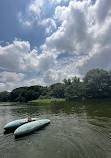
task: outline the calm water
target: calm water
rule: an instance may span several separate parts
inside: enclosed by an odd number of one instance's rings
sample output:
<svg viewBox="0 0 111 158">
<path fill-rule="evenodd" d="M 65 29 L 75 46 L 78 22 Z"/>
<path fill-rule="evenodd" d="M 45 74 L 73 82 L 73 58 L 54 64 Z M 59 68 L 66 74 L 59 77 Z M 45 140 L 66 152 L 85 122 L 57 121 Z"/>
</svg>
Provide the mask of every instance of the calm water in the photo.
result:
<svg viewBox="0 0 111 158">
<path fill-rule="evenodd" d="M 23 104 L 17 105 L 9 105 L 11 104 L 4 105 L 0 105 L 0 158 L 111 158 L 111 100 L 98 100 L 94 101 L 72 102 L 59 103 L 48 105 L 43 104 L 35 105 L 27 105 Z M 47 118 L 51 120 L 51 124 L 50 124 L 42 130 L 36 131 L 34 133 L 18 139 L 15 139 L 13 133 L 5 134 L 3 128 L 5 124 L 13 120 L 28 117 L 26 116 L 43 118 Z"/>
</svg>

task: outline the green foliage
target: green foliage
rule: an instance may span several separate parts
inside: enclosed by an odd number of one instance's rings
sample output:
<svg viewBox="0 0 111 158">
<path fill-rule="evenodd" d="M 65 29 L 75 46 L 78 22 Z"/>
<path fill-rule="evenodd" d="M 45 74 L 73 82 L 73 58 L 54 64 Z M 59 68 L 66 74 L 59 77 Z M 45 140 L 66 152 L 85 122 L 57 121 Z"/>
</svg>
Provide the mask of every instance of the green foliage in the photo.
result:
<svg viewBox="0 0 111 158">
<path fill-rule="evenodd" d="M 57 83 L 53 84 L 48 87 L 39 86 L 39 85 L 28 87 L 22 87 L 14 89 L 12 92 L 1 92 L 0 95 L 0 102 L 10 101 L 13 102 L 27 102 L 32 100 L 43 99 L 49 99 L 49 100 L 53 98 L 65 98 L 68 100 L 73 100 L 87 98 L 98 98 L 111 97 L 111 71 L 109 71 L 109 72 L 102 69 L 93 69 L 89 71 L 88 71 L 83 79 L 83 81 L 80 81 L 80 78 L 76 77 L 75 77 L 72 79 L 65 79 L 64 78 L 63 83 Z"/>
<path fill-rule="evenodd" d="M 58 102 L 64 102 L 66 100 L 62 98 L 52 99 L 53 98 L 47 99 L 42 99 L 44 98 L 40 99 L 29 101 L 29 103 L 51 103 L 55 102 L 53 103 Z"/>
<path fill-rule="evenodd" d="M 67 86 L 71 85 L 71 79 L 64 79 L 63 81 L 66 87 Z"/>
<path fill-rule="evenodd" d="M 0 95 L 0 102 L 5 102 L 10 101 L 10 92 L 4 91 L 5 92 L 1 92 Z"/>
<path fill-rule="evenodd" d="M 64 88 L 65 90 L 64 84 L 60 83 L 57 83 L 52 85 L 51 84 L 50 89 L 52 94 L 51 95 L 56 98 L 64 98 Z"/>
<path fill-rule="evenodd" d="M 43 92 L 45 88 L 44 88 L 41 86 L 33 86 L 29 87 L 22 87 L 14 89 L 11 93 L 11 101 L 17 102 L 15 101 L 24 102 L 29 102 L 27 101 L 38 99 L 39 97 Z"/>
<path fill-rule="evenodd" d="M 70 85 L 67 86 L 66 84 L 65 91 L 65 96 L 67 100 L 74 100 L 83 98 L 85 95 L 85 87 L 83 82 L 81 82 L 79 78 L 75 77 L 74 77 Z"/>
<path fill-rule="evenodd" d="M 107 97 L 111 97 L 111 79 L 110 75 L 111 77 L 110 73 L 109 73 L 106 71 L 102 69 L 94 69 L 92 70 L 91 70 L 88 72 L 87 73 L 83 79 L 84 82 L 86 86 L 86 93 L 87 97 L 96 98 Z"/>
</svg>

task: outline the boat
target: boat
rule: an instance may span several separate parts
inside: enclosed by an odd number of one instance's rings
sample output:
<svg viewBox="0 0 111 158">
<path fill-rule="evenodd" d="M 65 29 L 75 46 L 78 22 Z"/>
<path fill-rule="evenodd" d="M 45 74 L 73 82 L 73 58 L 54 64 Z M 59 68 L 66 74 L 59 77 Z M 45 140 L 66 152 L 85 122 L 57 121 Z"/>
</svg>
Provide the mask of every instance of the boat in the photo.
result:
<svg viewBox="0 0 111 158">
<path fill-rule="evenodd" d="M 22 125 L 16 129 L 14 133 L 15 137 L 19 137 L 30 133 L 45 126 L 50 123 L 50 120 L 48 119 L 42 119 L 44 120 L 39 120 L 27 123 L 23 125 Z"/>
<path fill-rule="evenodd" d="M 4 128 L 7 132 L 7 129 L 9 131 L 10 130 L 14 130 L 20 126 L 26 123 L 31 122 L 39 119 L 37 118 L 30 118 L 30 121 L 29 118 L 23 118 L 25 119 L 21 119 L 15 120 L 6 124 L 4 127 Z"/>
</svg>

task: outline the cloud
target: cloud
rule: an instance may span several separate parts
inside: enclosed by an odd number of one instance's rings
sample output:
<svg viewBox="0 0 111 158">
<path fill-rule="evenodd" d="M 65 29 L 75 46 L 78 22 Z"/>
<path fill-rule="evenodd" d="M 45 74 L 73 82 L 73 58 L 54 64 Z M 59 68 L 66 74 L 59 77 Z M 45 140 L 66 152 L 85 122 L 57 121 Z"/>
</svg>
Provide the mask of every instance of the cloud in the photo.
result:
<svg viewBox="0 0 111 158">
<path fill-rule="evenodd" d="M 35 58 L 37 51 L 35 50 L 30 51 L 30 45 L 28 41 L 22 41 L 14 40 L 13 43 L 8 45 L 9 46 L 3 46 L 5 47 L 0 46 L 0 69 L 4 70 L 19 71 L 25 71 L 29 66 L 30 64 L 30 69 L 35 67 L 37 60 L 36 62 Z"/>
<path fill-rule="evenodd" d="M 110 67 L 111 63 L 111 46 L 102 47 L 102 48 L 98 46 L 92 50 L 93 52 L 88 56 L 81 59 L 78 63 L 76 68 L 78 69 L 80 74 L 85 75 L 83 74 L 90 70 L 94 68 L 99 68 L 106 69 L 106 70 Z"/>
<path fill-rule="evenodd" d="M 81 52 L 86 53 L 88 53 L 92 46 L 92 39 L 91 35 L 88 31 L 88 27 L 84 11 L 85 8 L 88 7 L 89 3 L 83 2 L 71 1 L 68 7 L 62 7 L 58 6 L 55 11 L 55 18 L 61 22 L 61 24 L 57 31 L 47 38 L 46 39 L 45 47 L 51 48 L 55 48 L 58 52 L 67 52 L 77 54 L 81 54 Z"/>
<path fill-rule="evenodd" d="M 102 23 L 101 22 L 103 23 L 105 19 L 111 16 L 111 0 L 105 0 L 107 1 L 101 0 L 97 0 L 95 6 L 96 15 L 98 22 Z"/>
<path fill-rule="evenodd" d="M 11 91 L 14 87 L 13 83 L 0 83 L 0 92 L 5 91 Z"/>
<path fill-rule="evenodd" d="M 51 0 L 52 3 L 59 4 L 62 2 L 68 2 L 72 0 Z"/>
<path fill-rule="evenodd" d="M 21 81 L 21 79 L 22 81 L 25 76 L 24 74 L 20 73 L 8 72 L 4 71 L 0 73 L 0 82 L 16 82 L 17 83 Z"/>
<path fill-rule="evenodd" d="M 55 62 L 55 58 L 51 55 L 50 56 L 45 54 L 41 54 L 39 57 L 39 68 L 41 72 L 47 71 L 48 69 L 53 68 L 53 65 L 54 67 L 56 60 Z"/>
<path fill-rule="evenodd" d="M 18 20 L 23 26 L 24 27 L 26 28 L 26 26 L 29 27 L 31 27 L 33 21 L 26 18 L 25 20 L 23 13 L 20 11 L 17 15 Z"/>
<path fill-rule="evenodd" d="M 0 73 L 0 92 L 3 91 L 9 91 L 13 89 L 15 87 L 17 86 L 15 85 L 19 86 L 19 85 L 21 82 L 21 80 L 22 82 L 25 76 L 26 75 L 21 73 L 17 73 L 4 71 Z"/>
<path fill-rule="evenodd" d="M 48 9 L 52 8 L 53 5 L 50 0 L 47 1 L 47 2 L 44 0 L 35 0 L 33 1 L 29 4 L 28 5 L 25 10 L 24 12 L 20 11 L 18 12 L 17 16 L 18 20 L 21 25 L 20 25 L 22 29 L 26 29 L 26 28 L 30 30 L 31 30 L 35 27 L 37 28 L 38 26 L 38 28 L 42 27 L 42 31 L 44 31 L 45 36 L 49 35 L 48 36 L 56 30 L 56 22 L 53 17 L 53 15 L 48 13 L 47 9 Z M 48 5 L 48 8 L 47 7 Z"/>
<path fill-rule="evenodd" d="M 28 9 L 29 13 L 31 16 L 35 16 L 36 18 L 40 16 L 41 10 L 42 5 L 43 7 L 43 0 L 35 0 L 34 2 L 29 5 Z"/>
<path fill-rule="evenodd" d="M 30 79 L 30 78 L 26 80 L 25 80 L 20 84 L 23 86 L 28 86 L 37 85 L 46 86 L 46 84 L 41 77 L 36 77 L 38 78 L 34 78 Z"/>
<path fill-rule="evenodd" d="M 56 24 L 54 20 L 50 18 L 46 18 L 48 19 L 45 19 L 39 22 L 40 25 L 44 26 L 47 34 L 49 34 L 53 32 L 56 28 Z"/>
<path fill-rule="evenodd" d="M 35 27 L 38 25 L 42 26 L 46 29 L 47 36 L 43 45 L 40 45 L 41 52 L 38 52 L 37 49 L 31 49 L 30 42 L 22 40 L 22 41 L 17 39 L 5 46 L 0 46 L 0 69 L 17 73 L 22 73 L 30 74 L 23 82 L 19 81 L 20 85 L 32 85 L 34 84 L 49 85 L 53 83 L 60 82 L 65 78 L 71 78 L 74 76 L 79 76 L 81 79 L 85 73 L 89 70 L 95 68 L 100 68 L 107 69 L 111 67 L 111 19 L 111 0 L 96 0 L 94 4 L 91 0 L 82 0 L 84 1 L 73 0 L 65 2 L 64 3 L 60 0 L 52 1 L 54 0 L 44 1 L 40 1 L 34 0 L 31 4 L 26 7 L 25 13 L 19 11 L 19 17 L 24 26 L 26 25 L 29 26 L 35 25 Z M 7 79 L 8 81 L 3 80 L 1 76 L 2 80 L 1 84 L 2 90 L 4 86 L 9 87 L 5 84 L 11 83 L 8 85 L 12 88 L 11 82 L 7 82 L 11 79 Z M 50 7 L 54 8 L 53 13 L 48 10 Z M 38 74 L 34 76 L 32 74 Z"/>
<path fill-rule="evenodd" d="M 77 70 L 78 68 L 79 73 L 83 74 L 87 72 L 89 70 L 95 68 L 100 68 L 108 70 L 110 68 L 111 62 L 111 45 L 110 47 L 111 39 L 110 33 L 111 31 L 111 4 L 110 6 L 111 0 L 109 3 L 109 0 L 104 1 L 102 0 L 97 0 L 95 4 L 96 5 L 90 6 L 88 15 L 89 15 L 93 22 L 89 29 L 92 33 L 93 36 L 92 41 L 93 39 L 92 44 L 93 42 L 92 48 L 89 52 L 87 56 L 82 58 L 78 63 L 77 66 Z"/>
<path fill-rule="evenodd" d="M 56 32 L 55 32 L 50 36 L 46 38 L 46 43 L 41 47 L 46 50 L 48 49 L 52 50 L 54 49 L 57 55 L 66 52 L 74 54 L 73 59 L 76 58 L 76 62 L 75 60 L 68 62 L 67 61 L 68 67 L 66 65 L 65 69 L 72 69 L 72 65 L 73 67 L 74 74 L 80 74 L 80 76 L 85 74 L 88 70 L 95 68 L 100 68 L 107 69 L 111 65 L 110 61 L 111 57 L 111 46 L 110 48 L 111 38 L 110 34 L 111 30 L 111 7 L 109 0 L 103 1 L 105 0 L 96 0 L 96 3 L 92 3 L 92 1 L 90 0 L 78 1 L 74 0 L 76 1 L 70 1 L 68 6 L 60 6 L 56 7 L 55 12 L 55 18 L 60 22 L 60 26 Z M 72 71 L 69 72 L 72 74 Z"/>
<path fill-rule="evenodd" d="M 20 72 L 20 71 L 25 72 L 41 72 L 47 70 L 49 68 L 54 66 L 55 62 L 55 58 L 51 54 L 49 55 L 45 53 L 39 54 L 37 54 L 37 50 L 36 49 L 30 50 L 30 43 L 27 41 L 22 41 L 14 40 L 13 43 L 8 45 L 9 46 L 3 46 L 5 47 L 0 46 L 0 69 L 4 70 Z"/>
<path fill-rule="evenodd" d="M 63 72 L 60 71 L 62 70 L 57 70 L 49 69 L 48 71 L 43 74 L 43 80 L 47 85 L 51 85 L 53 83 L 61 82 L 63 78 L 60 77 L 63 77 Z"/>
<path fill-rule="evenodd" d="M 30 26 L 36 21 L 40 21 L 41 19 L 41 15 L 42 11 L 41 10 L 43 6 L 44 2 L 43 4 L 43 0 L 34 0 L 34 2 L 31 2 L 26 8 L 25 12 L 24 13 L 20 11 L 18 13 L 18 20 L 22 25 L 26 27 L 27 25 L 29 27 Z"/>
<path fill-rule="evenodd" d="M 75 75 L 67 72 L 69 71 L 65 68 L 65 70 L 61 69 L 63 70 L 55 70 L 57 69 L 53 70 L 55 69 L 50 69 L 46 72 L 44 72 L 43 76 L 43 80 L 46 85 L 50 85 L 54 83 L 62 82 L 64 78 L 71 78 Z"/>
</svg>

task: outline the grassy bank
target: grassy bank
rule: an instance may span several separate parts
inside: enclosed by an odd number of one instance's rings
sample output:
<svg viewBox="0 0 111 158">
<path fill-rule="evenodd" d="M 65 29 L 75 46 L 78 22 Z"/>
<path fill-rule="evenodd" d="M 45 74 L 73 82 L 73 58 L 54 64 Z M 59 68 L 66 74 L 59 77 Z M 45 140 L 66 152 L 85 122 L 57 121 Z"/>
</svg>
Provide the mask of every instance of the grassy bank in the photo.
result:
<svg viewBox="0 0 111 158">
<path fill-rule="evenodd" d="M 11 103 L 16 103 L 14 102 L 0 102 L 0 104 L 4 104 Z"/>
<path fill-rule="evenodd" d="M 29 101 L 29 103 L 45 103 L 58 102 L 62 102 L 66 100 L 62 98 L 58 98 L 60 99 L 40 99 Z"/>
</svg>

